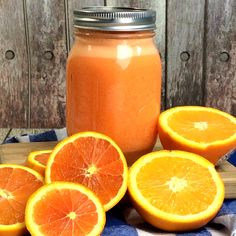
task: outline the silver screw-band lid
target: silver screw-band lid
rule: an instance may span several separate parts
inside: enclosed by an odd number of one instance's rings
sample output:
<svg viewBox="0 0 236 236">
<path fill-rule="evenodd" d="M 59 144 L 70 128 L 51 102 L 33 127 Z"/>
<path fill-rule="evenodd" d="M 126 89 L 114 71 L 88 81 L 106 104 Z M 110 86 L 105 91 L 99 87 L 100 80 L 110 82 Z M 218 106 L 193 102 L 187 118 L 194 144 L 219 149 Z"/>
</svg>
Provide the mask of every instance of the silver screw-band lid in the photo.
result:
<svg viewBox="0 0 236 236">
<path fill-rule="evenodd" d="M 155 23 L 156 19 L 156 13 L 154 10 L 134 8 L 114 7 L 86 7 L 79 10 L 74 10 L 74 27 L 77 28 L 98 30 L 109 31 L 135 31 L 154 30 L 156 27 Z"/>
</svg>

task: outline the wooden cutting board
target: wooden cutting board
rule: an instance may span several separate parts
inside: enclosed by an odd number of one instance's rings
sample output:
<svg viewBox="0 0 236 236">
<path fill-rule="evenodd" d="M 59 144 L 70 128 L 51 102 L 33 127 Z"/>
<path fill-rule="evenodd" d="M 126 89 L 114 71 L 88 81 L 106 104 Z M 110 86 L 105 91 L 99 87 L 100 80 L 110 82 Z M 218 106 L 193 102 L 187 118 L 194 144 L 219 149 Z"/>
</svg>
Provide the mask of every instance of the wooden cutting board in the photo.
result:
<svg viewBox="0 0 236 236">
<path fill-rule="evenodd" d="M 56 142 L 36 142 L 32 143 L 22 143 L 8 144 L 0 145 L 0 163 L 20 164 L 24 163 L 28 155 L 31 151 L 51 149 L 58 143 Z M 236 198 L 236 167 L 230 164 L 229 162 L 225 161 L 217 168 L 218 173 L 220 174 L 224 182 L 226 191 L 225 198 Z M 158 141 L 154 149 L 157 150 L 163 149 Z"/>
</svg>

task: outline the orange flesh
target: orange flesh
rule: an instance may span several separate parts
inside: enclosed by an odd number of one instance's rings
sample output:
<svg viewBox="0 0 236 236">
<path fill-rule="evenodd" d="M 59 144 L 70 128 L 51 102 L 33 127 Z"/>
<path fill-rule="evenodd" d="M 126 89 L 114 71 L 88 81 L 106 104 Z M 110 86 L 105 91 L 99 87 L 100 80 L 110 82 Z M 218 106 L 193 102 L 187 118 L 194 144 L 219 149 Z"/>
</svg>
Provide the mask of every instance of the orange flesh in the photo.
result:
<svg viewBox="0 0 236 236">
<path fill-rule="evenodd" d="M 160 157 L 143 166 L 137 176 L 138 187 L 145 198 L 155 207 L 167 213 L 182 215 L 195 214 L 206 210 L 213 200 L 217 190 L 215 183 L 207 169 L 188 159 L 181 159 L 173 157 Z M 174 185 L 173 179 L 177 179 L 184 182 L 184 184 L 180 186 Z M 172 187 L 169 186 L 172 181 Z M 176 187 L 176 189 L 172 190 Z"/>
<path fill-rule="evenodd" d="M 96 194 L 104 205 L 107 203 L 115 196 L 116 196 L 119 190 L 122 185 L 123 179 L 122 175 L 124 170 L 122 162 L 119 157 L 119 154 L 113 146 L 109 142 L 105 140 L 97 139 L 90 137 L 84 137 L 86 138 L 81 138 L 72 143 L 70 143 L 65 146 L 57 153 L 55 157 L 54 162 L 51 167 L 51 181 L 58 181 L 62 180 L 71 182 L 80 183 L 86 186 L 96 193 Z"/>
<path fill-rule="evenodd" d="M 40 231 L 46 235 L 55 236 L 62 235 L 60 236 L 73 235 L 85 235 L 90 232 L 97 223 L 98 217 L 95 204 L 85 195 L 75 190 L 64 189 L 62 190 L 52 191 L 47 193 L 46 197 L 41 199 L 40 201 L 36 203 L 34 211 L 34 219 L 35 223 L 39 225 Z M 70 212 L 74 216 L 73 219 L 69 217 Z"/>
<path fill-rule="evenodd" d="M 48 159 L 50 155 L 50 153 L 41 153 L 43 154 L 39 154 L 35 156 L 35 160 L 36 160 L 43 165 L 45 165 L 46 166 Z"/>
<path fill-rule="evenodd" d="M 214 113 L 206 111 L 194 111 L 185 111 L 177 112 L 168 118 L 168 124 L 171 129 L 185 138 L 193 141 L 205 143 L 213 142 L 218 140 L 222 140 L 226 139 L 236 133 L 236 128 L 235 124 L 228 119 L 224 117 Z"/>
<path fill-rule="evenodd" d="M 0 168 L 0 210 L 1 208 L 0 215 L 0 224 L 7 225 L 24 222 L 24 218 L 25 206 L 29 196 L 37 189 L 43 185 L 43 183 L 30 173 L 24 170 L 20 169 L 4 167 L 5 168 Z"/>
<path fill-rule="evenodd" d="M 137 157 L 152 150 L 156 141 L 157 129 L 157 124 L 160 108 L 161 80 L 161 64 L 159 56 L 151 38 L 133 39 L 101 39 L 95 37 L 88 41 L 78 38 L 70 53 L 67 65 L 67 127 L 69 135 L 82 131 L 95 131 L 103 133 L 109 136 L 120 146 L 126 157 L 135 155 Z"/>
</svg>

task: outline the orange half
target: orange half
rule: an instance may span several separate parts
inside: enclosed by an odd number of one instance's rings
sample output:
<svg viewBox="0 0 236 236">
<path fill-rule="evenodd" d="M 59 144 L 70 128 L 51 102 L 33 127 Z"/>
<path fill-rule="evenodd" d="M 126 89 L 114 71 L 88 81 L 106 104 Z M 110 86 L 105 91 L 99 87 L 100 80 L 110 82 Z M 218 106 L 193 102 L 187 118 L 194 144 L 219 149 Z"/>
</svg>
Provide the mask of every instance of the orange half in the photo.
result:
<svg viewBox="0 0 236 236">
<path fill-rule="evenodd" d="M 40 173 L 40 174 L 44 176 L 45 172 L 45 168 L 49 157 L 52 151 L 53 150 L 42 150 L 38 151 L 30 152 L 30 154 L 29 154 L 26 162 L 26 166 L 27 166 L 35 170 Z"/>
<path fill-rule="evenodd" d="M 36 190 L 43 185 L 43 177 L 37 172 L 29 168 L 18 165 L 10 164 L 1 164 L 0 167 L 0 236 L 15 236 L 22 235 L 26 231 L 24 219 L 25 215 L 25 206 L 28 199 L 31 194 Z"/>
<path fill-rule="evenodd" d="M 214 165 L 199 155 L 182 151 L 168 151 L 164 150 L 147 154 L 134 163 L 130 170 L 128 185 L 128 189 L 135 207 L 147 222 L 161 229 L 169 231 L 184 231 L 197 229 L 208 223 L 217 213 L 222 205 L 224 198 L 224 186 L 222 181 L 215 169 Z"/>
<path fill-rule="evenodd" d="M 166 110 L 159 116 L 159 128 L 158 126 L 160 140 L 164 148 L 170 150 L 180 150 L 192 152 L 203 156 L 214 164 L 216 164 L 218 160 L 228 152 L 236 147 L 236 118 L 227 113 L 221 111 L 210 107 L 190 106 L 181 106 Z"/>
<path fill-rule="evenodd" d="M 127 180 L 128 170 L 125 158 L 121 150 L 112 139 L 102 134 L 94 132 L 81 132 L 65 139 L 55 147 L 49 158 L 45 174 L 45 180 L 47 184 L 56 181 L 66 181 L 83 184 L 94 192 L 99 198 L 103 204 L 106 211 L 110 209 L 120 201 L 124 195 L 127 189 Z"/>
<path fill-rule="evenodd" d="M 56 236 L 60 235 L 63 236 L 91 236 L 100 235 L 105 225 L 105 212 L 101 203 L 92 191 L 81 185 L 73 183 L 63 182 L 56 182 L 45 186 L 44 186 L 39 189 L 32 195 L 27 203 L 25 220 L 27 228 L 32 236 L 47 236 L 45 235 Z"/>
</svg>

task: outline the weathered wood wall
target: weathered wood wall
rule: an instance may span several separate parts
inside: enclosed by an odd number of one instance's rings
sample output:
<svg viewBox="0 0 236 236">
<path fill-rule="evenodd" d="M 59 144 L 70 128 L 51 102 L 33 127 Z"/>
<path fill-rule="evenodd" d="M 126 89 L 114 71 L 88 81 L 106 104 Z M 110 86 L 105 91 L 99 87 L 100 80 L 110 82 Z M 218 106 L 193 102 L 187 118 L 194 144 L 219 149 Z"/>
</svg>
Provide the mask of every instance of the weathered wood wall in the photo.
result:
<svg viewBox="0 0 236 236">
<path fill-rule="evenodd" d="M 131 6 L 156 9 L 157 13 L 157 28 L 155 41 L 160 51 L 163 65 L 162 104 L 163 109 L 179 105 L 203 105 L 212 106 L 236 115 L 236 0 L 149 0 L 145 1 L 121 0 L 21 0 L 0 0 L 0 127 L 40 128 L 61 127 L 65 126 L 65 68 L 67 55 L 73 42 L 73 9 L 94 5 Z"/>
</svg>

